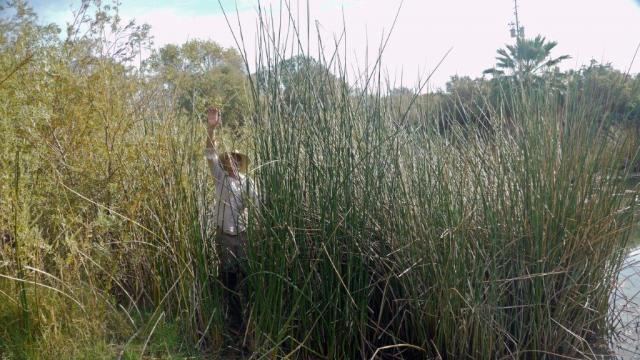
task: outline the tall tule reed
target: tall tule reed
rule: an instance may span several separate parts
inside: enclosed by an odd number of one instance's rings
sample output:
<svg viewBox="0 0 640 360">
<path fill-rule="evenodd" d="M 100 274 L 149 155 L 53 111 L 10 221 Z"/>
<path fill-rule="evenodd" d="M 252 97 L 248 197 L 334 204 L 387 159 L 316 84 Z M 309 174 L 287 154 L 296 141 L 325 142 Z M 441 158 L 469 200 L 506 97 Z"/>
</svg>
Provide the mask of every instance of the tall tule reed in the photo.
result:
<svg viewBox="0 0 640 360">
<path fill-rule="evenodd" d="M 292 20 L 295 16 L 285 9 L 281 17 L 290 20 L 276 26 L 261 12 L 252 105 L 254 143 L 258 168 L 254 171 L 263 199 L 254 211 L 249 236 L 249 278 L 252 327 L 258 352 L 297 358 L 440 358 L 461 359 L 596 357 L 599 343 L 611 331 L 606 315 L 633 217 L 633 201 L 625 196 L 624 139 L 609 139 L 600 124 L 605 117 L 570 91 L 563 103 L 545 90 L 523 89 L 508 95 L 510 109 L 493 109 L 480 126 L 454 126 L 443 132 L 436 119 L 408 120 L 409 108 L 394 104 L 385 87 L 379 57 L 373 68 L 364 70 L 358 87 L 350 87 L 341 36 L 331 51 L 324 51 L 318 34 L 318 53 L 314 58 L 326 71 L 301 71 L 294 82 L 281 60 L 294 56 L 311 57 L 305 41 L 314 35 L 299 33 L 304 25 Z"/>
</svg>

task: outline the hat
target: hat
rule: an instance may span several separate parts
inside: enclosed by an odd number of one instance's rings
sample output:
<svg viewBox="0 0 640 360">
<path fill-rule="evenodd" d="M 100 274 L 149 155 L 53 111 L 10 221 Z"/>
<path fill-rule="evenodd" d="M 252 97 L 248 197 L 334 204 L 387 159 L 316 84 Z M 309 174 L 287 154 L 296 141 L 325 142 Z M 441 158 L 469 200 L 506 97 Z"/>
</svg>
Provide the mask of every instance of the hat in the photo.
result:
<svg viewBox="0 0 640 360">
<path fill-rule="evenodd" d="M 247 155 L 237 150 L 231 150 L 233 151 L 223 152 L 220 156 L 220 161 L 224 163 L 227 162 L 229 157 L 235 157 L 238 161 L 238 169 L 240 173 L 246 173 L 248 168 L 249 163 L 249 159 Z"/>
</svg>

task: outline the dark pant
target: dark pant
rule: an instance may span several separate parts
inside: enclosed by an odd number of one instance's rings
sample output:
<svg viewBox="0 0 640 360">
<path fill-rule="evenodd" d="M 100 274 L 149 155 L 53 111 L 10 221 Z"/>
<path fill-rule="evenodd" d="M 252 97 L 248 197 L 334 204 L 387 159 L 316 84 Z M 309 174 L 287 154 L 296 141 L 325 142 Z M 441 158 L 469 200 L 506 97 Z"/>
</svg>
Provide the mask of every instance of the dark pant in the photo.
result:
<svg viewBox="0 0 640 360">
<path fill-rule="evenodd" d="M 244 304 L 247 297 L 247 288 L 244 279 L 246 274 L 244 270 L 246 234 L 231 235 L 223 233 L 219 228 L 216 239 L 217 243 L 216 245 L 219 261 L 218 271 L 219 279 L 223 286 L 223 296 L 225 312 L 225 320 L 228 328 L 235 332 L 243 332 L 245 327 L 243 312 L 244 314 Z"/>
</svg>

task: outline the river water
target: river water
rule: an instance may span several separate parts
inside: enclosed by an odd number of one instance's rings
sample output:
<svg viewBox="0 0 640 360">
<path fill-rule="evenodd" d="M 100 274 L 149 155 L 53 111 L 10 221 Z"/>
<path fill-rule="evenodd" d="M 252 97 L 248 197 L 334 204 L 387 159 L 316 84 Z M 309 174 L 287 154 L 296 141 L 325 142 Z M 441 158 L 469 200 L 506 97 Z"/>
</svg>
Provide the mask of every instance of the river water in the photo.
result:
<svg viewBox="0 0 640 360">
<path fill-rule="evenodd" d="M 636 247 L 629 251 L 624 267 L 618 276 L 618 289 L 614 297 L 614 303 L 612 315 L 616 322 L 616 329 L 619 335 L 612 342 L 612 350 L 615 352 L 617 359 L 631 360 L 640 359 L 640 244 L 640 237 L 636 236 Z"/>
</svg>

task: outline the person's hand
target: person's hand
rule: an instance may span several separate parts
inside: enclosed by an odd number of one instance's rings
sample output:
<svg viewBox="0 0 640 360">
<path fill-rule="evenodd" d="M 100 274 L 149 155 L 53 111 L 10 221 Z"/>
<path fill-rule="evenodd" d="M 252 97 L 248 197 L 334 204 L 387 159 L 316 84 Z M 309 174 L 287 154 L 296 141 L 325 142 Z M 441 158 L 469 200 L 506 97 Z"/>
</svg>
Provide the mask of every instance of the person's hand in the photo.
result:
<svg viewBox="0 0 640 360">
<path fill-rule="evenodd" d="M 212 107 L 207 110 L 207 122 L 209 126 L 214 128 L 218 127 L 221 123 L 221 117 L 219 109 L 215 108 L 216 107 Z"/>
</svg>

